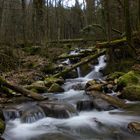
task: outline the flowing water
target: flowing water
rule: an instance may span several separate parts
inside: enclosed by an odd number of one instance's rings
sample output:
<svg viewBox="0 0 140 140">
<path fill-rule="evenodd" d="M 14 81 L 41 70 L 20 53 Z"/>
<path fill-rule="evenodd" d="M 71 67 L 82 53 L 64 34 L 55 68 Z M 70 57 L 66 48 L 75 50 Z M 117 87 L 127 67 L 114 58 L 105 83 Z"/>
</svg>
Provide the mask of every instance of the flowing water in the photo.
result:
<svg viewBox="0 0 140 140">
<path fill-rule="evenodd" d="M 94 109 L 89 111 L 84 111 L 78 112 L 73 114 L 69 112 L 70 116 L 69 118 L 62 118 L 46 117 L 44 111 L 35 103 L 24 103 L 26 104 L 16 105 L 16 111 L 14 107 L 10 106 L 8 110 L 4 110 L 4 114 L 7 121 L 7 125 L 6 130 L 3 136 L 6 140 L 131 140 L 136 139 L 134 140 L 139 140 L 140 138 L 139 136 L 130 134 L 127 129 L 127 124 L 132 121 L 136 121 L 140 120 L 139 115 L 131 113 L 129 115 L 124 113 L 125 112 L 121 110 L 103 111 L 98 111 Z M 61 104 L 65 103 L 74 108 L 76 108 L 76 102 L 83 100 L 90 100 L 90 97 L 85 94 L 83 88 L 86 82 L 94 78 L 98 79 L 102 77 L 102 74 L 100 73 L 100 69 L 104 68 L 106 64 L 104 60 L 106 56 L 102 56 L 98 58 L 99 62 L 89 74 L 84 77 L 79 76 L 78 78 L 72 79 L 67 79 L 63 87 L 65 90 L 65 92 L 60 94 L 47 94 L 43 95 L 49 96 L 52 100 L 55 100 Z M 21 112 L 26 112 L 25 115 L 21 115 Z"/>
</svg>

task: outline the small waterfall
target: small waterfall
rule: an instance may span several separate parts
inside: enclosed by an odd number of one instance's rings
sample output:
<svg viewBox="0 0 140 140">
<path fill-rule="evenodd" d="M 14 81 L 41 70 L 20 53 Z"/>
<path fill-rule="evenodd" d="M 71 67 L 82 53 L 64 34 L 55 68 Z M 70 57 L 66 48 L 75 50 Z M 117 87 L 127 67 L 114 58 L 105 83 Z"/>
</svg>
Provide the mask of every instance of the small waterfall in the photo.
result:
<svg viewBox="0 0 140 140">
<path fill-rule="evenodd" d="M 80 67 L 77 67 L 77 71 L 78 77 L 81 77 L 81 72 Z"/>
<path fill-rule="evenodd" d="M 37 121 L 45 117 L 46 117 L 46 116 L 42 108 L 38 106 L 34 106 L 30 108 L 23 112 L 23 113 L 20 119 L 21 119 L 21 122 L 26 123 L 32 123 Z"/>
<path fill-rule="evenodd" d="M 21 114 L 21 112 L 20 111 L 15 109 L 16 110 L 12 109 L 14 110 L 11 109 L 7 109 L 9 110 L 3 110 L 4 117 L 6 121 L 13 120 L 17 119 L 15 118 L 20 118 Z"/>
<path fill-rule="evenodd" d="M 91 71 L 87 76 L 86 74 L 85 78 L 90 79 L 96 78 L 94 79 L 102 77 L 101 76 L 100 70 L 104 68 L 106 65 L 105 59 L 105 55 L 102 55 L 104 56 L 100 56 L 98 59 L 98 63 L 99 61 L 98 65 L 95 66 L 93 71 Z"/>
</svg>

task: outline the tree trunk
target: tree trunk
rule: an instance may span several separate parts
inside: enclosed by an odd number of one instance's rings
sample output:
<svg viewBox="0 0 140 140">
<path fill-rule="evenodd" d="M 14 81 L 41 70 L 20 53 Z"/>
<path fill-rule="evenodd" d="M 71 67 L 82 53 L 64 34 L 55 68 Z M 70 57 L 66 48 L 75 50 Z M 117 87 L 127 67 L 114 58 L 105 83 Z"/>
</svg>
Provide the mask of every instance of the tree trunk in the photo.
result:
<svg viewBox="0 0 140 140">
<path fill-rule="evenodd" d="M 0 78 L 0 85 L 4 86 L 16 92 L 20 93 L 24 95 L 32 98 L 36 100 L 42 100 L 46 99 L 42 96 L 34 92 L 32 92 L 22 87 L 15 85 L 13 85 L 9 83 L 3 79 L 2 78 L 1 76 Z"/>
<path fill-rule="evenodd" d="M 130 46 L 132 43 L 132 30 L 130 20 L 130 9 L 129 11 L 130 7 L 129 8 L 130 4 L 129 2 L 131 1 L 127 0 L 124 0 L 125 12 L 125 28 L 127 41 Z"/>
<path fill-rule="evenodd" d="M 126 37 L 128 45 L 129 52 L 131 52 L 132 57 L 135 57 L 135 53 L 136 53 L 135 49 L 133 45 L 132 38 L 132 31 L 130 17 L 130 0 L 124 0 L 125 14 L 125 25 Z"/>
<path fill-rule="evenodd" d="M 22 21 L 23 27 L 23 40 L 25 45 L 26 43 L 26 0 L 22 0 L 22 17 L 23 23 Z"/>
<path fill-rule="evenodd" d="M 140 33 L 140 0 L 138 0 L 138 29 Z"/>
</svg>

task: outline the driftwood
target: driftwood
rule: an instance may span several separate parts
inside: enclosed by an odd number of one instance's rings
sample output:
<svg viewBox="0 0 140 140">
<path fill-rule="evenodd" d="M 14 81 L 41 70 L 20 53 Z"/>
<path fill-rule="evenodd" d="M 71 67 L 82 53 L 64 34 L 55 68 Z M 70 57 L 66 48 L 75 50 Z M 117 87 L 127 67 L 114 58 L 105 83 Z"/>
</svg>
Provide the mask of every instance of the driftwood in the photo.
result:
<svg viewBox="0 0 140 140">
<path fill-rule="evenodd" d="M 100 98 L 106 101 L 112 105 L 117 107 L 120 108 L 126 108 L 127 106 L 123 101 L 117 98 L 113 97 L 112 96 L 101 93 L 97 93 L 94 91 L 92 91 L 91 90 L 90 95 L 97 98 Z"/>
<path fill-rule="evenodd" d="M 5 80 L 1 77 L 0 78 L 0 85 L 4 86 L 16 92 L 20 93 L 24 95 L 32 98 L 36 100 L 43 100 L 46 99 L 42 96 L 34 92 L 32 92 L 20 86 L 14 85 L 13 85 Z"/>
<path fill-rule="evenodd" d="M 105 54 L 106 50 L 104 50 L 100 51 L 100 52 L 93 55 L 91 55 L 83 59 L 79 62 L 63 70 L 62 72 L 58 73 L 52 77 L 59 77 L 63 76 L 72 70 L 78 67 L 91 61 L 94 59 L 95 59 L 104 54 Z"/>
</svg>

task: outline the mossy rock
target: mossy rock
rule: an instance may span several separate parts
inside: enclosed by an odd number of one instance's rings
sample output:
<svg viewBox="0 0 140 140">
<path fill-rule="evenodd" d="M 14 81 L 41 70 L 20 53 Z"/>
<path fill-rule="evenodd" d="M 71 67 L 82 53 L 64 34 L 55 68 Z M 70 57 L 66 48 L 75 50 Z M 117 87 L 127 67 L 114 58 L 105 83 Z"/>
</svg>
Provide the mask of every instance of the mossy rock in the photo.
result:
<svg viewBox="0 0 140 140">
<path fill-rule="evenodd" d="M 57 93 L 64 92 L 64 90 L 59 84 L 55 83 L 53 84 L 52 84 L 50 88 L 49 87 L 48 92 L 53 93 Z"/>
<path fill-rule="evenodd" d="M 124 87 L 128 85 L 137 84 L 138 84 L 139 80 L 139 77 L 140 75 L 139 75 L 132 71 L 129 72 L 125 74 L 119 78 L 117 83 L 118 83 L 119 86 L 123 86 Z"/>
<path fill-rule="evenodd" d="M 140 101 L 140 86 L 138 85 L 131 85 L 126 87 L 123 89 L 121 96 L 120 94 L 121 99 L 122 98 L 127 99 L 133 101 Z"/>
<path fill-rule="evenodd" d="M 40 93 L 44 93 L 48 91 L 48 89 L 45 85 L 45 82 L 43 81 L 35 81 L 37 82 L 33 83 L 30 85 L 25 86 L 25 88 L 26 88 L 35 92 Z"/>
<path fill-rule="evenodd" d="M 109 80 L 113 80 L 117 79 L 125 74 L 126 73 L 120 72 L 115 72 L 110 74 L 109 74 L 106 79 Z"/>
<path fill-rule="evenodd" d="M 64 79 L 62 78 L 49 77 L 47 78 L 46 78 L 44 82 L 45 82 L 45 86 L 48 87 L 49 87 L 53 84 L 56 83 L 60 85 L 64 84 Z"/>
<path fill-rule="evenodd" d="M 5 123 L 1 118 L 0 121 L 0 134 L 2 135 L 4 133 L 5 127 Z"/>
</svg>

